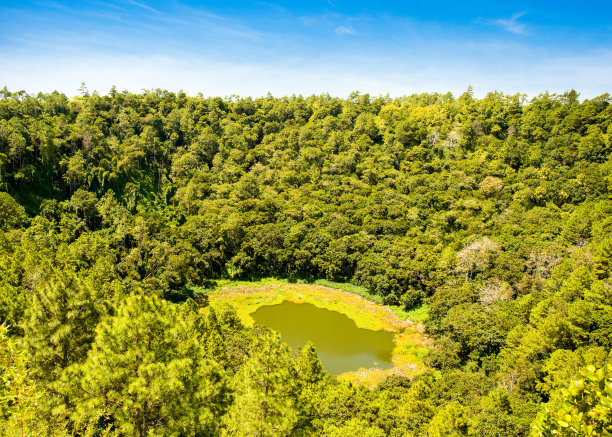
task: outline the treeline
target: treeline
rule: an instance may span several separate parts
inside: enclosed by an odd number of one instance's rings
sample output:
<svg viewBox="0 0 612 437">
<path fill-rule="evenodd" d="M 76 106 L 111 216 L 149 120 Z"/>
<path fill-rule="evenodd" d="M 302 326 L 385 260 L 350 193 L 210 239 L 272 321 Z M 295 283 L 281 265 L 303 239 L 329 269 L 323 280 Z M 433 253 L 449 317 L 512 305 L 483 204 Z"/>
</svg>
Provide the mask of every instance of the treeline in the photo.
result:
<svg viewBox="0 0 612 437">
<path fill-rule="evenodd" d="M 8 326 L 4 345 L 24 360 L 16 372 L 50 396 L 31 405 L 40 423 L 59 423 L 57 430 L 108 429 L 131 435 L 205 435 L 209 434 L 270 435 L 371 431 L 375 435 L 435 435 L 435 429 L 453 423 L 455 432 L 482 435 L 526 435 L 542 403 L 561 409 L 562 389 L 588 363 L 601 368 L 609 359 L 612 346 L 612 151 L 610 95 L 580 102 L 574 91 L 559 95 L 543 94 L 527 102 L 524 96 L 492 93 L 479 100 L 470 95 L 424 94 L 393 99 L 352 93 L 347 100 L 324 96 L 277 98 L 205 98 L 154 90 L 137 95 L 112 89 L 107 96 L 86 93 L 72 99 L 58 93 L 33 96 L 4 89 L 0 96 L 0 320 Z M 352 282 L 380 295 L 385 303 L 411 308 L 429 305 L 428 331 L 436 337 L 436 346 L 427 359 L 433 371 L 412 382 L 396 377 L 373 392 L 340 384 L 329 377 L 316 376 L 317 390 L 311 390 L 298 358 L 278 351 L 281 374 L 260 396 L 245 387 L 250 360 L 265 348 L 283 348 L 270 334 L 248 330 L 193 305 L 206 303 L 198 288 L 217 278 L 256 278 L 270 275 Z M 291 390 L 289 422 L 264 432 L 231 427 L 232 408 L 253 411 L 253 424 L 262 420 L 256 407 L 236 406 L 270 398 L 269 390 Z M 148 332 L 168 354 L 130 347 L 131 329 Z M 179 397 L 175 408 L 190 411 L 188 417 L 170 408 L 171 400 L 147 401 L 147 391 Z M 323 411 L 314 407 L 329 404 L 304 400 L 313 391 L 346 409 Z M 199 384 L 215 399 L 200 409 Z M 16 427 L 15 399 L 3 417 Z M 137 329 L 139 313 L 155 313 L 142 327 Z"/>
</svg>

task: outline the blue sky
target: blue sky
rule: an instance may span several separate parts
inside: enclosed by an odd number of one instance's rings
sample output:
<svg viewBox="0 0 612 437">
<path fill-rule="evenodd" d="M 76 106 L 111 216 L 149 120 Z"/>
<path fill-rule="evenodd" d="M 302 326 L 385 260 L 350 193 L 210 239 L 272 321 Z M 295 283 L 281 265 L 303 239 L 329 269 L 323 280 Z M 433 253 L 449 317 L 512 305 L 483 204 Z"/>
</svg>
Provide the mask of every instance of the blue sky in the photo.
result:
<svg viewBox="0 0 612 437">
<path fill-rule="evenodd" d="M 420 92 L 453 92 L 456 96 L 472 85 L 477 96 L 496 90 L 511 94 L 519 92 L 533 96 L 545 91 L 561 93 L 574 87 L 586 99 L 612 90 L 612 0 L 592 1 L 476 1 L 472 2 L 432 1 L 375 2 L 335 0 L 313 0 L 302 2 L 246 1 L 164 1 L 140 0 L 24 1 L 0 1 L 0 86 L 31 92 L 58 90 L 74 96 L 83 80 L 91 90 L 107 93 L 112 85 L 137 92 L 144 88 L 183 89 L 191 95 L 201 92 L 206 96 L 253 96 L 327 93 L 345 98 L 351 91 L 397 96 Z"/>
</svg>

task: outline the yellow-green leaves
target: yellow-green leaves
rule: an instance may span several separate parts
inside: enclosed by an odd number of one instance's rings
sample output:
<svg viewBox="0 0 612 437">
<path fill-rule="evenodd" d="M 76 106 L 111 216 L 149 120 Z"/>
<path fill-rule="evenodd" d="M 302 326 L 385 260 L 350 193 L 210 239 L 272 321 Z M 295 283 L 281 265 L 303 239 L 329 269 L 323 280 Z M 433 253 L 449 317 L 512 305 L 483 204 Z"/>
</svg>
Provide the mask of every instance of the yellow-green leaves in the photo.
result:
<svg viewBox="0 0 612 437">
<path fill-rule="evenodd" d="M 534 423 L 533 434 L 537 436 L 547 437 L 552 436 L 600 436 L 607 437 L 612 436 L 612 365 L 608 364 L 598 369 L 591 365 L 584 368 L 579 372 L 579 378 L 571 383 L 568 388 L 562 391 L 563 403 L 559 409 L 553 410 L 545 407 Z"/>
</svg>

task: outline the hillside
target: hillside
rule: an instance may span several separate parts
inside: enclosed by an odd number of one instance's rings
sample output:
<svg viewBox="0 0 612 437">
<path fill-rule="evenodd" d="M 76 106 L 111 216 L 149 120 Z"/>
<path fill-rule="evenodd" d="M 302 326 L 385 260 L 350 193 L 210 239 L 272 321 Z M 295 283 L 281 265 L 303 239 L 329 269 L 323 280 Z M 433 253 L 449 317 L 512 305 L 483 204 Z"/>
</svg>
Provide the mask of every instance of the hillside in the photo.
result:
<svg viewBox="0 0 612 437">
<path fill-rule="evenodd" d="M 71 99 L 60 93 L 30 95 L 5 89 L 0 94 L 0 319 L 7 327 L 1 338 L 0 429 L 20 435 L 79 435 L 83 428 L 133 435 L 443 435 L 526 436 L 539 410 L 558 411 L 571 396 L 563 390 L 587 364 L 604 370 L 612 348 L 612 99 L 608 94 L 582 102 L 574 90 L 561 95 L 542 94 L 528 101 L 525 96 L 491 93 L 484 97 L 421 94 L 392 99 L 353 92 L 346 100 L 328 96 L 206 99 L 158 90 L 134 94 L 113 89 L 105 96 L 87 93 Z M 353 386 L 324 374 L 312 348 L 291 354 L 275 335 L 260 328 L 245 328 L 231 308 L 213 311 L 200 291 L 223 279 L 257 279 L 272 276 L 306 281 L 321 279 L 363 286 L 383 304 L 427 311 L 426 330 L 436 341 L 424 361 L 430 370 L 413 379 L 392 376 L 373 390 Z M 593 421 L 595 432 L 612 431 L 604 415 L 579 417 L 584 422 Z M 554 413 L 539 418 L 541 436 L 555 427 Z M 591 371 L 585 381 L 611 379 L 610 373 Z"/>
</svg>

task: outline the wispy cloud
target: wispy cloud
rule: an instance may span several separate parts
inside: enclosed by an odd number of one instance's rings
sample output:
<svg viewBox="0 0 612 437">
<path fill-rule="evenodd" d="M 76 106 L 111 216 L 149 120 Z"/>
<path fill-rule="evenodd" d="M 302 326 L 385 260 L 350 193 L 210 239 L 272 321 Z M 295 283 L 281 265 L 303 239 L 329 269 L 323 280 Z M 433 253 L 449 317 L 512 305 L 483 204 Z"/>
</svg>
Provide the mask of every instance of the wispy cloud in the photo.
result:
<svg viewBox="0 0 612 437">
<path fill-rule="evenodd" d="M 308 27 L 313 26 L 319 26 L 323 24 L 327 24 L 333 22 L 337 22 L 344 19 L 344 17 L 337 13 L 323 13 L 325 14 L 309 15 L 304 15 L 297 17 L 297 19 L 301 25 Z"/>
<path fill-rule="evenodd" d="M 120 6 L 109 2 L 92 0 L 90 3 L 96 5 L 100 6 L 117 10 L 123 11 L 126 9 Z"/>
<path fill-rule="evenodd" d="M 335 28 L 334 31 L 336 34 L 341 36 L 348 35 L 356 35 L 357 33 L 353 27 L 349 25 L 342 25 Z"/>
<path fill-rule="evenodd" d="M 73 94 L 83 80 L 89 87 L 104 92 L 114 84 L 121 89 L 163 88 L 219 95 L 264 95 L 269 91 L 277 95 L 305 94 L 327 92 L 341 96 L 355 90 L 394 95 L 436 91 L 462 93 L 471 82 L 477 93 L 493 90 L 518 91 L 533 95 L 543 90 L 558 91 L 574 88 L 587 97 L 609 92 L 612 73 L 612 52 L 608 49 L 611 36 L 602 35 L 609 23 L 588 31 L 562 26 L 560 36 L 535 30 L 549 26 L 536 6 L 531 5 L 527 19 L 525 12 L 512 15 L 502 8 L 483 11 L 485 15 L 470 22 L 481 10 L 469 11 L 447 23 L 420 16 L 409 17 L 388 12 L 342 13 L 323 1 L 318 8 L 284 9 L 258 2 L 258 13 L 225 13 L 223 8 L 208 8 L 184 1 L 161 2 L 152 0 L 87 0 L 68 10 L 57 0 L 37 0 L 36 4 L 45 4 L 44 10 L 7 10 L 6 26 L 0 29 L 0 86 L 33 91 L 58 89 Z M 527 34 L 529 38 L 507 37 Z M 581 52 L 581 58 L 571 56 Z M 24 27 L 23 22 L 34 23 Z"/>
<path fill-rule="evenodd" d="M 333 29 L 334 33 L 339 36 L 356 35 L 359 33 L 351 23 L 358 23 L 362 24 L 367 18 L 360 16 L 353 16 L 340 14 L 333 12 L 327 12 L 327 13 L 315 15 L 300 16 L 295 19 L 305 28 L 316 29 L 325 33 L 326 34 Z"/>
<path fill-rule="evenodd" d="M 516 34 L 523 35 L 527 33 L 525 24 L 518 22 L 518 19 L 525 15 L 527 12 L 520 12 L 513 15 L 508 19 L 498 19 L 491 21 L 491 24 L 495 25 L 509 32 Z"/>
<path fill-rule="evenodd" d="M 579 57 L 565 57 L 536 52 L 526 56 L 506 53 L 501 58 L 477 56 L 471 56 L 457 48 L 461 53 L 429 59 L 423 64 L 423 53 L 397 57 L 333 55 L 322 57 L 298 57 L 290 59 L 256 61 L 234 60 L 222 60 L 217 56 L 134 56 L 86 53 L 32 58 L 23 53 L 9 58 L 0 57 L 0 69 L 3 73 L 0 86 L 6 85 L 10 89 L 25 89 L 30 92 L 59 90 L 74 96 L 80 83 L 84 80 L 90 89 L 105 93 L 113 85 L 136 92 L 145 89 L 163 88 L 173 90 L 183 89 L 193 95 L 201 90 L 205 95 L 224 96 L 235 94 L 246 96 L 263 96 L 269 91 L 278 96 L 296 94 L 309 95 L 327 92 L 337 96 L 346 96 L 352 91 L 359 90 L 373 94 L 407 95 L 415 92 L 450 91 L 459 96 L 472 83 L 478 97 L 491 90 L 499 90 L 511 94 L 519 92 L 534 96 L 543 91 L 562 92 L 573 88 L 578 90 L 583 98 L 592 98 L 610 90 L 608 78 L 612 76 L 612 51 L 591 51 Z"/>
<path fill-rule="evenodd" d="M 139 8 L 147 10 L 156 14 L 160 14 L 162 13 L 158 10 L 144 3 L 133 1 L 135 0 L 128 0 L 128 3 Z"/>
</svg>

